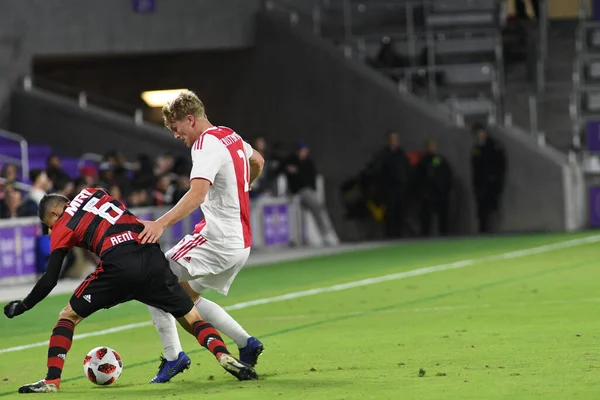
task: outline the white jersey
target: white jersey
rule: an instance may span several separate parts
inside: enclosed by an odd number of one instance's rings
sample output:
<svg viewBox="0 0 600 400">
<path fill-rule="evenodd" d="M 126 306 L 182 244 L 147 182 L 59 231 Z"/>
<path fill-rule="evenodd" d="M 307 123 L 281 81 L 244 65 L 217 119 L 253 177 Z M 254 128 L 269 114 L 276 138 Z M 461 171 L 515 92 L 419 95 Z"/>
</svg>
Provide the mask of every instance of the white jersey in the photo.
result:
<svg viewBox="0 0 600 400">
<path fill-rule="evenodd" d="M 198 179 L 205 179 L 211 183 L 205 201 L 201 207 L 205 219 L 196 226 L 194 233 L 199 233 L 208 241 L 215 245 L 230 249 L 244 249 L 250 247 L 252 243 L 252 237 L 250 223 L 250 208 L 249 193 L 250 167 L 249 160 L 253 153 L 252 147 L 230 128 L 214 126 L 203 132 L 192 148 L 191 155 L 193 164 L 189 180 Z"/>
</svg>

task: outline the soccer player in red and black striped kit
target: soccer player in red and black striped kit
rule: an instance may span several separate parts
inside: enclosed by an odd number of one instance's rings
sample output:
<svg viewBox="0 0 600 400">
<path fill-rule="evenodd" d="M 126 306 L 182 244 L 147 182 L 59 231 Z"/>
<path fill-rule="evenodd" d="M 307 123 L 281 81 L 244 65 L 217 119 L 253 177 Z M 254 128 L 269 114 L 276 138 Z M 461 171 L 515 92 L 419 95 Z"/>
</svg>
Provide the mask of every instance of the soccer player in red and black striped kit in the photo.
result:
<svg viewBox="0 0 600 400">
<path fill-rule="evenodd" d="M 180 285 L 158 244 L 141 244 L 137 236 L 145 228 L 128 209 L 102 189 L 88 188 L 81 191 L 71 202 L 61 195 L 53 194 L 44 196 L 39 206 L 39 216 L 43 223 L 51 229 L 51 254 L 45 272 L 26 299 L 13 301 L 5 306 L 4 313 L 10 319 L 31 309 L 48 295 L 56 285 L 64 258 L 71 247 L 79 246 L 94 252 L 101 260 L 95 271 L 87 277 L 75 291 L 68 304 L 59 314 L 59 320 L 52 333 L 49 344 L 46 379 L 19 388 L 20 393 L 58 392 L 64 362 L 71 345 L 75 326 L 88 316 L 103 308 L 109 308 L 124 302 L 135 300 L 171 313 L 187 331 L 196 337 L 199 343 L 213 353 L 223 368 L 241 380 L 257 379 L 257 375 L 253 368 L 239 361 L 230 354 L 218 332 L 208 323 L 202 320 L 190 297 Z"/>
</svg>

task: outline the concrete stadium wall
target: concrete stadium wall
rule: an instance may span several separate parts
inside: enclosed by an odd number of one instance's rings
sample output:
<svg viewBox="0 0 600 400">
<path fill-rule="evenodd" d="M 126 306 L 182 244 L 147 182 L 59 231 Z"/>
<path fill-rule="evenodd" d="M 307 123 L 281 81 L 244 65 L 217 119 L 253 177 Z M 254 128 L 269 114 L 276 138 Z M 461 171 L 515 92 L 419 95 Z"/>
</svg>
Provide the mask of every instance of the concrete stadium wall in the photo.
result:
<svg viewBox="0 0 600 400">
<path fill-rule="evenodd" d="M 305 139 L 311 147 L 319 168 L 327 180 L 328 195 L 335 220 L 340 221 L 342 212 L 337 197 L 339 183 L 359 171 L 374 152 L 382 146 L 385 132 L 391 129 L 399 131 L 406 150 L 421 150 L 426 137 L 437 139 L 440 151 L 448 158 L 456 177 L 455 196 L 452 208 L 454 233 L 467 234 L 475 232 L 474 204 L 472 195 L 470 161 L 472 138 L 467 130 L 457 128 L 441 117 L 426 104 L 409 96 L 400 95 L 391 82 L 366 66 L 344 58 L 342 54 L 331 45 L 307 32 L 291 28 L 288 21 L 265 12 L 258 17 L 255 86 L 245 98 L 245 103 L 253 106 L 251 115 L 238 113 L 238 119 L 234 122 L 247 129 L 263 132 L 270 141 L 285 141 L 289 138 Z M 525 136 L 504 130 L 498 130 L 495 136 L 506 148 L 508 159 L 508 173 L 498 230 L 504 232 L 553 231 L 565 229 L 564 175 L 565 157 L 549 149 L 542 149 Z"/>
<path fill-rule="evenodd" d="M 155 0 L 156 7 L 153 13 L 138 13 L 133 10 L 133 0 L 78 1 L 74 0 L 0 0 L 0 36 L 6 35 L 24 38 L 25 45 L 31 54 L 41 55 L 54 54 L 96 54 L 122 52 L 150 52 L 193 49 L 236 48 L 250 46 L 253 42 L 253 19 L 261 4 L 260 0 Z"/>
<path fill-rule="evenodd" d="M 189 150 L 181 143 L 173 139 L 170 133 L 158 125 L 135 125 L 133 118 L 93 107 L 80 108 L 76 101 L 39 90 L 28 91 L 18 90 L 13 92 L 10 125 L 12 130 L 22 135 L 30 142 L 47 144 L 64 154 L 75 156 L 88 152 L 101 154 L 113 150 L 120 150 L 130 159 L 140 153 L 155 155 L 168 151 L 178 155 L 189 155 Z"/>
<path fill-rule="evenodd" d="M 523 231 L 524 232 L 559 231 L 573 229 L 569 225 L 567 211 L 567 197 L 573 193 L 565 193 L 565 172 L 570 169 L 565 155 L 549 147 L 541 148 L 530 137 L 526 132 L 515 129 L 496 128 L 494 132 L 495 136 L 504 146 L 507 158 L 507 167 L 506 184 L 497 221 L 500 230 L 507 232 Z"/>
<path fill-rule="evenodd" d="M 75 0 L 0 0 L 0 126 L 6 126 L 6 116 L 11 110 L 6 102 L 17 79 L 30 72 L 32 58 L 37 55 L 64 55 L 136 53 L 234 48 L 245 48 L 253 45 L 254 17 L 261 5 L 261 0 L 155 0 L 155 12 L 143 14 L 134 12 L 132 0 L 79 1 Z M 141 71 L 132 71 L 133 75 Z"/>
</svg>

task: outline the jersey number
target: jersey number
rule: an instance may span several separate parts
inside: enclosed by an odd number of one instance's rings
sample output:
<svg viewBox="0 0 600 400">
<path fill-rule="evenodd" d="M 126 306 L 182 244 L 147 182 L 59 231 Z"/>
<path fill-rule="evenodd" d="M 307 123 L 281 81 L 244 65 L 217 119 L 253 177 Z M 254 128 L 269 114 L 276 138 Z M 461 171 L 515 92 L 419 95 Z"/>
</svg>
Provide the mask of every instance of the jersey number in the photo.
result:
<svg viewBox="0 0 600 400">
<path fill-rule="evenodd" d="M 243 176 L 244 182 L 244 191 L 247 192 L 249 191 L 249 165 L 246 155 L 246 153 L 242 150 L 241 149 L 236 152 L 243 161 L 244 171 L 244 178 Z"/>
<path fill-rule="evenodd" d="M 102 218 L 108 221 L 113 226 L 123 214 L 125 210 L 122 210 L 113 204 L 109 202 L 103 204 L 98 208 L 96 206 L 99 201 L 99 198 L 91 198 L 85 205 L 82 210 L 89 212 Z M 111 215 L 111 211 L 112 211 L 115 215 Z"/>
</svg>

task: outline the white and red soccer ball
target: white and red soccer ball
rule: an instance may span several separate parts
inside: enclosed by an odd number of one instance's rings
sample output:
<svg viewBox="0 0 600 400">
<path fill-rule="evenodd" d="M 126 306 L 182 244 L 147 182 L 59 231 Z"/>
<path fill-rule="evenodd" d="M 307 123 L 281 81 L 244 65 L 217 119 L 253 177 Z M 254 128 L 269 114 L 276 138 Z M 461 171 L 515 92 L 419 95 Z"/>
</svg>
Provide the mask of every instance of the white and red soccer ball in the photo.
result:
<svg viewBox="0 0 600 400">
<path fill-rule="evenodd" d="M 97 347 L 90 351 L 84 359 L 83 367 L 85 376 L 93 383 L 99 385 L 110 385 L 117 381 L 123 370 L 123 363 L 118 353 L 114 350 L 108 347 Z"/>
</svg>

